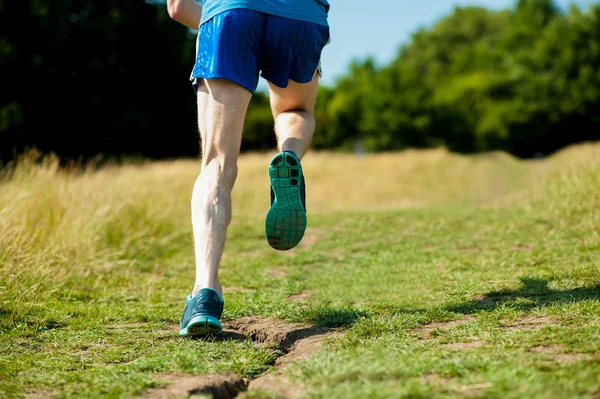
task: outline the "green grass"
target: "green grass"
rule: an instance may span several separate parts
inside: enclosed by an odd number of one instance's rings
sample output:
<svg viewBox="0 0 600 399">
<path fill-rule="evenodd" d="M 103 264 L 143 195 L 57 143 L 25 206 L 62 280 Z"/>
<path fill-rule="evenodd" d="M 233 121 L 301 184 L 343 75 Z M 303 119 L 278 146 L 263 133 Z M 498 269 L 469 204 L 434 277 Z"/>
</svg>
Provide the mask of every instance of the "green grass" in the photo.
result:
<svg viewBox="0 0 600 399">
<path fill-rule="evenodd" d="M 234 215 L 221 268 L 226 304 L 225 319 L 250 314 L 342 328 L 346 335 L 327 344 L 315 356 L 294 364 L 286 371 L 293 380 L 301 381 L 312 398 L 469 397 L 496 398 L 596 397 L 600 389 L 600 144 L 576 146 L 543 161 L 519 161 L 501 153 L 467 157 L 439 151 L 413 151 L 356 158 L 337 154 L 308 154 L 303 165 L 307 180 L 309 227 L 303 246 L 284 254 L 270 249 L 264 237 L 264 220 L 269 200 L 266 170 L 271 154 L 252 154 L 241 158 L 239 179 L 234 192 Z M 32 397 L 84 398 L 133 397 L 161 384 L 161 375 L 176 373 L 232 372 L 245 377 L 256 376 L 272 367 L 277 354 L 271 349 L 233 340 L 189 340 L 176 336 L 184 301 L 194 281 L 189 199 L 198 164 L 191 160 L 110 167 L 97 172 L 59 171 L 52 157 L 40 162 L 30 153 L 10 179 L 0 183 L 0 396 L 9 398 Z M 287 296 L 305 291 L 313 295 L 301 302 L 286 301 Z M 354 175 L 363 183 L 350 185 Z M 326 167 L 335 173 L 319 174 Z"/>
</svg>

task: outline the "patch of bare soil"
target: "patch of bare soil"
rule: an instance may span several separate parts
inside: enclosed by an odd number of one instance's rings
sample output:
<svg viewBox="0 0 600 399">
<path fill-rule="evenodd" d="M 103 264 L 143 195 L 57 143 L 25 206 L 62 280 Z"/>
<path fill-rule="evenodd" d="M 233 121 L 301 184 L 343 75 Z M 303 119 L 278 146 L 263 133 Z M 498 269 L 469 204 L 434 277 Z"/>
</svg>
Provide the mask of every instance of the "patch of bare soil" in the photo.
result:
<svg viewBox="0 0 600 399">
<path fill-rule="evenodd" d="M 231 330 L 237 333 L 240 333 L 256 343 L 265 344 L 273 346 L 277 346 L 281 344 L 290 333 L 295 330 L 293 325 L 284 321 L 276 319 L 266 319 L 255 317 L 243 317 L 224 323 L 224 330 Z"/>
<path fill-rule="evenodd" d="M 589 360 L 593 358 L 591 355 L 582 353 L 560 353 L 562 354 L 558 354 L 554 355 L 554 359 L 562 363 L 574 363 L 583 360 Z"/>
<path fill-rule="evenodd" d="M 529 351 L 538 353 L 549 354 L 554 354 L 563 349 L 561 346 L 535 346 L 537 347 L 532 347 L 527 350 Z"/>
<path fill-rule="evenodd" d="M 291 295 L 287 298 L 288 301 L 295 302 L 300 302 L 308 300 L 314 293 L 314 292 L 310 290 L 305 290 L 307 291 L 302 291 L 302 292 Z"/>
<path fill-rule="evenodd" d="M 275 393 L 278 398 L 287 399 L 299 398 L 304 394 L 305 390 L 304 386 L 295 381 L 291 381 L 283 374 L 279 370 L 265 375 L 264 375 L 250 382 L 247 392 L 241 394 L 238 398 L 243 399 L 249 397 L 256 398 L 258 392 L 269 394 Z"/>
<path fill-rule="evenodd" d="M 445 377 L 440 375 L 436 373 L 428 373 L 421 377 L 421 381 L 424 383 L 435 385 L 446 385 L 451 379 L 452 378 Z"/>
<path fill-rule="evenodd" d="M 304 235 L 301 241 L 293 250 L 280 252 L 283 255 L 292 256 L 296 256 L 296 250 L 305 250 L 309 249 L 321 239 L 324 234 L 323 230 L 319 228 L 310 228 L 309 226 L 306 230 Z"/>
<path fill-rule="evenodd" d="M 165 399 L 185 397 L 202 394 L 207 394 L 216 399 L 227 399 L 236 397 L 240 391 L 244 390 L 247 384 L 243 379 L 237 376 L 229 374 L 219 375 L 211 374 L 197 376 L 185 375 L 171 375 L 161 376 L 160 379 L 168 381 L 170 383 L 164 387 L 152 390 L 140 398 L 147 399 Z"/>
<path fill-rule="evenodd" d="M 236 332 L 244 335 L 257 343 L 271 345 L 279 348 L 285 354 L 278 359 L 279 363 L 282 359 L 305 354 L 316 348 L 315 342 L 321 343 L 325 337 L 334 335 L 336 331 L 326 327 L 311 326 L 289 323 L 281 320 L 268 318 L 264 319 L 256 317 L 242 317 L 225 323 L 225 329 L 230 329 Z"/>
<path fill-rule="evenodd" d="M 284 266 L 274 266 L 268 271 L 268 275 L 272 278 L 277 279 L 285 278 L 288 274 L 287 271 L 284 270 Z"/>
<path fill-rule="evenodd" d="M 309 226 L 306 230 L 302 240 L 297 247 L 297 248 L 302 250 L 311 248 L 315 244 L 321 239 L 324 233 L 323 229 L 315 228 L 310 228 Z"/>
<path fill-rule="evenodd" d="M 477 341 L 455 343 L 443 345 L 444 348 L 455 350 L 467 350 L 476 348 L 480 347 L 484 345 L 484 342 L 479 340 L 475 340 Z"/>
<path fill-rule="evenodd" d="M 548 356 L 557 361 L 563 363 L 574 363 L 583 360 L 589 360 L 593 358 L 592 354 L 580 353 L 565 353 L 563 347 L 559 345 L 553 346 L 540 346 L 532 347 L 528 349 L 530 352 L 534 352 L 543 354 Z"/>
<path fill-rule="evenodd" d="M 473 384 L 461 386 L 462 387 L 457 388 L 457 391 L 463 393 L 463 394 L 467 394 L 474 391 L 489 389 L 489 388 L 493 387 L 493 383 L 480 383 L 476 384 Z"/>
<path fill-rule="evenodd" d="M 539 317 L 533 316 L 529 316 L 524 318 L 518 319 L 514 322 L 503 327 L 511 329 L 528 330 L 536 330 L 541 329 L 547 326 L 550 326 L 556 324 L 549 317 L 543 316 Z"/>
<path fill-rule="evenodd" d="M 29 393 L 27 397 L 33 399 L 44 399 L 51 398 L 57 396 L 59 392 L 57 391 L 35 391 L 37 392 L 33 392 Z"/>
<path fill-rule="evenodd" d="M 273 349 L 279 356 L 271 370 L 253 379 L 245 380 L 234 375 L 167 376 L 164 378 L 171 383 L 163 388 L 154 389 L 141 398 L 146 399 L 156 399 L 186 397 L 201 394 L 207 394 L 216 399 L 242 398 L 248 394 L 255 398 L 257 393 L 262 392 L 276 393 L 281 399 L 292 399 L 300 396 L 305 392 L 302 384 L 290 381 L 283 371 L 293 362 L 298 361 L 314 354 L 326 338 L 341 334 L 330 328 L 290 323 L 275 319 L 264 319 L 256 317 L 243 317 L 224 323 L 224 332 L 218 336 L 216 340 L 252 340 L 258 345 L 262 345 Z"/>
</svg>

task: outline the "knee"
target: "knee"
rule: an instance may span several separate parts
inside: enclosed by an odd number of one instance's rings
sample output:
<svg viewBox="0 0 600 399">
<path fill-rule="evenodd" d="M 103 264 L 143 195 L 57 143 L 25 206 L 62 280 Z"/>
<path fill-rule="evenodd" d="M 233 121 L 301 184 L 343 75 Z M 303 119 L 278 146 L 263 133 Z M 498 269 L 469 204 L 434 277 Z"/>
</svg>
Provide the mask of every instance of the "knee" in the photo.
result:
<svg viewBox="0 0 600 399">
<path fill-rule="evenodd" d="M 214 158 L 205 162 L 203 161 L 201 174 L 200 176 L 204 179 L 213 182 L 216 187 L 228 191 L 232 189 L 238 174 L 238 170 L 237 161 L 229 160 L 225 158 Z"/>
<path fill-rule="evenodd" d="M 296 108 L 288 108 L 290 109 L 282 108 L 272 108 L 273 117 L 276 119 L 281 118 L 306 119 L 310 119 L 313 118 L 313 114 L 312 110 L 308 110 L 302 107 Z"/>
<path fill-rule="evenodd" d="M 316 123 L 312 114 L 306 111 L 287 111 L 279 114 L 275 116 L 275 121 L 276 125 L 285 126 L 294 126 L 298 124 L 303 124 L 303 125 Z"/>
</svg>

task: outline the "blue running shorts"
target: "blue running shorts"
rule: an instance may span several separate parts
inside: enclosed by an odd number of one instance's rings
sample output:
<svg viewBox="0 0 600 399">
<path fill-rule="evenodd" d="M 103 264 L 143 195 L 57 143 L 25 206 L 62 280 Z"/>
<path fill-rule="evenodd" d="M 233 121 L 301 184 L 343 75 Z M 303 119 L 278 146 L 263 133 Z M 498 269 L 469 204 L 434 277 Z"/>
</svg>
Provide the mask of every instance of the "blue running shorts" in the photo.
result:
<svg viewBox="0 0 600 399">
<path fill-rule="evenodd" d="M 196 92 L 198 85 L 198 79 L 224 78 L 234 82 L 254 93 L 258 84 L 259 75 L 277 86 L 285 88 L 290 80 L 300 83 L 307 83 L 313 80 L 314 75 L 320 68 L 320 60 L 322 49 L 329 41 L 329 26 L 271 15 L 247 9 L 233 9 L 221 13 L 200 25 L 198 33 L 196 61 L 190 77 Z"/>
</svg>

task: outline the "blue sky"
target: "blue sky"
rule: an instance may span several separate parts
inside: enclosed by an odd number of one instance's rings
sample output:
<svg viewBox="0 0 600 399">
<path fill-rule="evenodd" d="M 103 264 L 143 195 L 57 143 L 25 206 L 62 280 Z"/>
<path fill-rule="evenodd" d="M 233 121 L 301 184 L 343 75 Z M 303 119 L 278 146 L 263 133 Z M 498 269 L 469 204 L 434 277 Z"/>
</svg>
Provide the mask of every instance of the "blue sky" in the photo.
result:
<svg viewBox="0 0 600 399">
<path fill-rule="evenodd" d="M 329 0 L 331 5 L 329 19 L 332 42 L 323 50 L 322 59 L 324 74 L 322 82 L 327 85 L 334 84 L 335 78 L 345 73 L 347 67 L 353 58 L 363 58 L 372 55 L 381 65 L 391 61 L 395 56 L 399 45 L 410 40 L 410 35 L 418 29 L 431 24 L 450 12 L 458 5 L 478 5 L 493 9 L 501 9 L 514 6 L 515 1 L 499 0 Z M 568 8 L 569 4 L 574 3 L 585 9 L 590 4 L 598 2 L 593 0 L 555 0 L 555 4 L 562 8 Z M 266 88 L 265 82 L 261 80 L 260 88 Z"/>
</svg>

